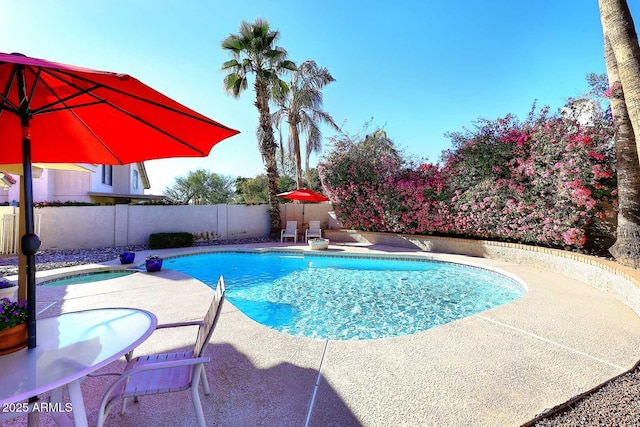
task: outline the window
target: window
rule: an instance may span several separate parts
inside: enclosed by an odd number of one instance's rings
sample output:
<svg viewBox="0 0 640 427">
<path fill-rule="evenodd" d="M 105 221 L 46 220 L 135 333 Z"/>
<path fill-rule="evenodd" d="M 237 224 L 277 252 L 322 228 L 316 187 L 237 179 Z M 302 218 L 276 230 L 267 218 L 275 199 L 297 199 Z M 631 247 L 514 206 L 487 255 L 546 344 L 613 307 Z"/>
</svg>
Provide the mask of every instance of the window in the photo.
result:
<svg viewBox="0 0 640 427">
<path fill-rule="evenodd" d="M 133 189 L 136 189 L 136 191 L 139 187 L 139 183 L 138 185 L 139 180 L 139 176 L 138 171 L 134 169 L 133 172 Z"/>
<path fill-rule="evenodd" d="M 111 165 L 103 165 L 102 170 L 102 182 L 103 184 L 111 186 L 112 184 L 112 180 L 113 166 Z"/>
</svg>

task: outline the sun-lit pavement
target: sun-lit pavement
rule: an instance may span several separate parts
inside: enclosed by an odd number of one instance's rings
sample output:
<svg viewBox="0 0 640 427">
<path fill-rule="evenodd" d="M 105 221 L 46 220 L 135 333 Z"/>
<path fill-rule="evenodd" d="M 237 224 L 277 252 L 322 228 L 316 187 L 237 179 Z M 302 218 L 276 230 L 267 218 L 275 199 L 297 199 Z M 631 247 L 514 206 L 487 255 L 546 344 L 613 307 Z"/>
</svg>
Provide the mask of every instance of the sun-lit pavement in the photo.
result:
<svg viewBox="0 0 640 427">
<path fill-rule="evenodd" d="M 426 426 L 516 426 L 632 367 L 640 355 L 640 320 L 631 310 L 610 295 L 578 281 L 528 266 L 471 257 L 411 252 L 434 258 L 491 266 L 516 275 L 526 282 L 529 292 L 519 300 L 458 321 L 409 336 L 365 341 L 331 341 L 291 337 L 256 323 L 226 302 L 216 331 L 207 351 L 213 360 L 206 368 L 213 393 L 207 396 L 200 392 L 208 426 Z M 168 269 L 157 273 L 136 273 L 126 277 L 82 285 L 38 288 L 39 307 L 43 316 L 90 308 L 117 306 L 139 307 L 154 312 L 161 323 L 201 318 L 208 307 L 213 291 L 198 281 Z M 107 426 L 193 426 L 196 422 L 189 391 L 145 398 L 129 405 L 124 416 L 114 409 L 107 420 Z M 184 328 L 158 331 L 136 351 L 140 354 L 192 346 L 196 329 Z M 113 377 L 87 378 L 82 385 L 90 425 L 95 425 L 99 401 Z M 379 247 L 373 250 L 363 245 L 330 245 L 330 252 L 370 252 L 403 254 L 399 248 Z M 306 250 L 305 245 L 261 244 L 235 247 L 284 247 Z M 54 425 L 48 414 L 40 414 L 41 426 Z M 9 426 L 26 424 L 26 416 L 5 423 Z M 122 369 L 122 360 L 106 368 L 107 372 Z M 196 251 L 233 249 L 228 246 L 201 248 Z M 136 259 L 143 260 L 146 253 L 139 252 Z M 179 252 L 173 250 L 153 253 L 167 254 Z"/>
</svg>

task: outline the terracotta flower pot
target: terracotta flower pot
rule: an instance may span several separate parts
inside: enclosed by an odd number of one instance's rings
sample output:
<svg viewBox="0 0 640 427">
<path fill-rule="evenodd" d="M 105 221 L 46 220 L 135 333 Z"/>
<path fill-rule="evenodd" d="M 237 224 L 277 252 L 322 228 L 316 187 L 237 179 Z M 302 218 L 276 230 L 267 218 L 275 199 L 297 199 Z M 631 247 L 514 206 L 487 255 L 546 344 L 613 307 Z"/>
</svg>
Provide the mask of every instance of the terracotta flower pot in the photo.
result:
<svg viewBox="0 0 640 427">
<path fill-rule="evenodd" d="M 163 260 L 161 259 L 149 259 L 151 260 L 146 260 L 146 270 L 149 272 L 156 272 L 161 270 Z"/>
<path fill-rule="evenodd" d="M 0 331 L 0 355 L 8 354 L 27 347 L 27 324 L 23 323 Z"/>
</svg>

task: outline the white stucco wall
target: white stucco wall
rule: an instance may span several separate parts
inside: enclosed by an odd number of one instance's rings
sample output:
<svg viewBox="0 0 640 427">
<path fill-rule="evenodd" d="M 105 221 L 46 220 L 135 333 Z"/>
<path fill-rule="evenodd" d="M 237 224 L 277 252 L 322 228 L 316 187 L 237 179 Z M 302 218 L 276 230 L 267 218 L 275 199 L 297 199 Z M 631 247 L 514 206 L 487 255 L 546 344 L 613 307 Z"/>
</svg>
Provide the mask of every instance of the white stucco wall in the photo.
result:
<svg viewBox="0 0 640 427">
<path fill-rule="evenodd" d="M 188 232 L 194 234 L 195 240 L 210 240 L 265 237 L 269 235 L 268 205 L 202 205 L 192 206 L 115 205 L 110 206 L 50 207 L 36 209 L 42 220 L 41 231 L 42 249 L 61 249 L 90 248 L 147 244 L 150 234 L 162 232 Z"/>
<path fill-rule="evenodd" d="M 71 206 L 36 208 L 35 212 L 41 222 L 39 235 L 42 241 L 41 249 L 77 249 L 148 244 L 149 234 L 163 232 L 188 232 L 193 234 L 195 240 L 217 240 L 267 237 L 271 233 L 268 205 L 222 205 L 196 205 L 174 206 L 142 205 L 90 206 Z M 333 209 L 330 203 L 305 204 L 304 228 L 302 224 L 302 204 L 281 204 L 281 213 L 282 225 L 288 220 L 299 220 L 299 232 L 303 234 L 309 220 L 320 220 L 322 229 L 327 229 L 329 218 L 328 212 Z M 5 207 L 6 213 L 19 212 L 11 207 Z"/>
</svg>

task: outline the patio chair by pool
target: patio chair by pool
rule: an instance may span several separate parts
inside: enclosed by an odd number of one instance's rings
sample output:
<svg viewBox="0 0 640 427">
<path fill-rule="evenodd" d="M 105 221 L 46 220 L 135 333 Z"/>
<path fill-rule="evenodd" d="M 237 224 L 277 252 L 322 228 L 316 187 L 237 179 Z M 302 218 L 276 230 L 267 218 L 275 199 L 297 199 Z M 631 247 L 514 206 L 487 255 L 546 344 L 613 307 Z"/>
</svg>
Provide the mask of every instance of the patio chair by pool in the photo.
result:
<svg viewBox="0 0 640 427">
<path fill-rule="evenodd" d="M 157 329 L 195 325 L 199 326 L 194 348 L 190 351 L 142 356 L 137 357 L 129 361 L 124 371 L 119 377 L 109 388 L 103 397 L 99 411 L 97 426 L 102 427 L 113 404 L 119 399 L 123 398 L 122 413 L 126 411 L 126 399 L 133 397 L 136 401 L 139 396 L 151 395 L 180 391 L 191 389 L 193 403 L 199 427 L 206 427 L 198 390 L 201 381 L 206 395 L 211 392 L 204 368 L 204 363 L 210 362 L 210 356 L 204 356 L 205 350 L 217 323 L 224 300 L 225 288 L 223 276 L 220 276 L 212 303 L 202 321 L 197 321 L 158 325 Z"/>
<path fill-rule="evenodd" d="M 288 238 L 292 238 L 294 239 L 294 243 L 297 243 L 297 221 L 287 221 L 286 228 L 286 229 L 281 230 L 281 242 Z"/>
<path fill-rule="evenodd" d="M 309 226 L 307 230 L 305 232 L 305 243 L 306 241 L 307 243 L 310 238 L 322 238 L 322 231 L 320 227 L 320 221 L 311 220 L 313 221 L 309 221 Z"/>
</svg>

